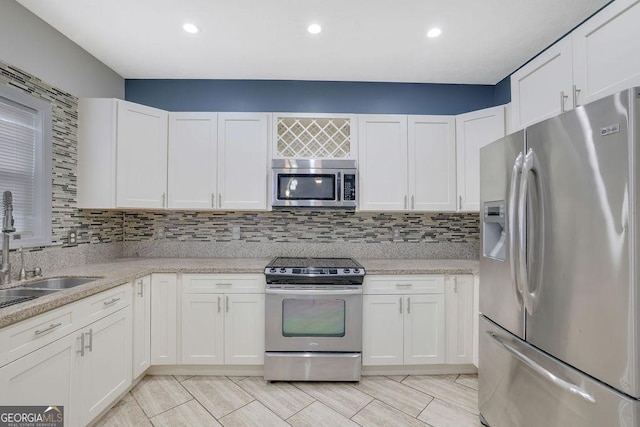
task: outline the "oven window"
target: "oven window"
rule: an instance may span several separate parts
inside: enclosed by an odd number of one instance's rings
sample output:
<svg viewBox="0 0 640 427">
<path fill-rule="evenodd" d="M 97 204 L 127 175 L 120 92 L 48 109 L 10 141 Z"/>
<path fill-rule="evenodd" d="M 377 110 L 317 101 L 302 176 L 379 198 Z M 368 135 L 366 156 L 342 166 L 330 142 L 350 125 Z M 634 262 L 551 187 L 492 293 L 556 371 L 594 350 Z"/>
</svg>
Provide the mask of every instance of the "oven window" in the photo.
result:
<svg viewBox="0 0 640 427">
<path fill-rule="evenodd" d="M 335 189 L 335 175 L 331 174 L 278 174 L 277 179 L 278 200 L 336 200 Z"/>
<path fill-rule="evenodd" d="M 343 337 L 345 334 L 345 301 L 340 299 L 329 300 L 325 299 L 283 299 L 283 336 L 290 337 Z"/>
</svg>

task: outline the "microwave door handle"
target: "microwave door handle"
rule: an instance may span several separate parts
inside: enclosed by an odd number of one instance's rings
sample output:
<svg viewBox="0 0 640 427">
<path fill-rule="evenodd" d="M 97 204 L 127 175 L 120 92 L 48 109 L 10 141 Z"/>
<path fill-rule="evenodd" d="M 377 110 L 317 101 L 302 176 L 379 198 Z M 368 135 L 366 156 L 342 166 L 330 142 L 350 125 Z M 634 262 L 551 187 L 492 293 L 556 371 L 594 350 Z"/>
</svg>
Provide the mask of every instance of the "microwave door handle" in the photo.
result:
<svg viewBox="0 0 640 427">
<path fill-rule="evenodd" d="M 338 172 L 337 175 L 337 200 L 338 202 L 341 201 L 342 184 L 341 173 L 342 172 Z"/>
</svg>

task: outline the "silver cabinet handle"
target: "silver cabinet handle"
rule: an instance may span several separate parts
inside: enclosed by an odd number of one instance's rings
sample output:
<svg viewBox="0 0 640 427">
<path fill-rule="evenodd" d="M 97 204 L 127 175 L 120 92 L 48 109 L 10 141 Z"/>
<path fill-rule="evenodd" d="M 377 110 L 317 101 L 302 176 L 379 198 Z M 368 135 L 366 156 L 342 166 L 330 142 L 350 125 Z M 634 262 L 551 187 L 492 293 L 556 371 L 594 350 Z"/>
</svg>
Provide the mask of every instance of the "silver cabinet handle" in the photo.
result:
<svg viewBox="0 0 640 427">
<path fill-rule="evenodd" d="M 402 313 L 403 311 L 403 297 L 400 297 L 399 300 L 399 313 Z"/>
<path fill-rule="evenodd" d="M 462 210 L 463 198 L 460 194 L 459 199 L 459 210 Z"/>
<path fill-rule="evenodd" d="M 221 199 L 221 193 L 218 193 L 218 208 L 219 208 L 223 207 L 220 205 L 222 204 Z"/>
<path fill-rule="evenodd" d="M 410 314 L 410 303 L 411 305 L 410 297 L 407 297 L 407 313 Z"/>
<path fill-rule="evenodd" d="M 233 285 L 232 283 L 216 283 L 216 286 L 220 286 L 229 287 Z"/>
<path fill-rule="evenodd" d="M 520 151 L 514 162 L 512 170 L 509 192 L 509 202 L 507 214 L 508 218 L 507 227 L 508 225 L 508 244 L 510 268 L 510 273 L 512 289 L 514 298 L 519 311 L 522 311 L 523 305 L 522 297 L 517 278 L 517 251 L 516 253 L 517 239 L 518 210 L 517 201 L 518 191 L 520 182 L 524 156 Z"/>
<path fill-rule="evenodd" d="M 80 338 L 80 350 L 76 352 L 78 353 L 83 357 L 85 353 L 85 334 L 83 333 L 81 333 Z"/>
<path fill-rule="evenodd" d="M 162 193 L 162 207 L 166 207 L 166 193 Z"/>
<path fill-rule="evenodd" d="M 404 284 L 396 284 L 396 287 L 399 288 L 410 288 L 414 285 L 410 283 L 406 283 Z"/>
<path fill-rule="evenodd" d="M 219 295 L 217 298 L 217 312 L 220 313 L 221 311 L 221 298 Z"/>
<path fill-rule="evenodd" d="M 38 336 L 45 333 L 49 332 L 62 325 L 62 322 L 61 322 L 54 324 L 50 324 L 49 327 L 46 328 L 42 330 L 37 330 L 35 331 L 35 335 Z"/>
<path fill-rule="evenodd" d="M 407 209 L 408 207 L 408 203 L 407 205 L 408 199 L 406 194 L 404 197 L 404 209 Z"/>
<path fill-rule="evenodd" d="M 573 100 L 574 108 L 579 106 L 580 105 L 578 102 L 578 95 L 580 94 L 581 90 L 576 87 L 578 86 L 574 85 L 573 86 Z"/>
<path fill-rule="evenodd" d="M 412 195 L 411 198 L 411 208 L 412 210 L 415 209 L 414 195 Z"/>
<path fill-rule="evenodd" d="M 93 332 L 91 328 L 90 331 L 88 333 L 84 333 L 89 336 L 89 344 L 85 347 L 90 351 L 88 352 L 92 352 L 93 336 Z"/>
<path fill-rule="evenodd" d="M 104 302 L 104 306 L 109 306 L 115 303 L 121 299 L 119 298 L 113 298 L 112 300 Z"/>
<path fill-rule="evenodd" d="M 453 278 L 454 286 L 454 293 L 458 294 L 458 290 L 457 277 L 455 277 Z"/>
<path fill-rule="evenodd" d="M 229 311 L 229 296 L 226 296 L 226 300 L 225 309 L 228 314 Z"/>
<path fill-rule="evenodd" d="M 215 208 L 215 194 L 213 193 L 211 193 L 211 207 L 214 208 Z"/>
<path fill-rule="evenodd" d="M 490 331 L 486 331 L 487 335 L 508 351 L 516 358 L 529 367 L 544 378 L 551 382 L 562 389 L 580 397 L 591 404 L 596 404 L 597 402 L 593 396 L 577 385 L 570 382 L 560 377 L 549 371 L 537 363 L 521 351 L 517 349 L 500 336 Z"/>
<path fill-rule="evenodd" d="M 561 91 L 560 94 L 560 107 L 561 113 L 564 113 L 565 111 L 565 102 L 568 98 L 568 96 L 567 94 L 566 96 L 564 91 Z"/>
<path fill-rule="evenodd" d="M 138 281 L 139 288 L 138 292 L 138 296 L 143 297 L 143 281 L 141 280 Z"/>
</svg>

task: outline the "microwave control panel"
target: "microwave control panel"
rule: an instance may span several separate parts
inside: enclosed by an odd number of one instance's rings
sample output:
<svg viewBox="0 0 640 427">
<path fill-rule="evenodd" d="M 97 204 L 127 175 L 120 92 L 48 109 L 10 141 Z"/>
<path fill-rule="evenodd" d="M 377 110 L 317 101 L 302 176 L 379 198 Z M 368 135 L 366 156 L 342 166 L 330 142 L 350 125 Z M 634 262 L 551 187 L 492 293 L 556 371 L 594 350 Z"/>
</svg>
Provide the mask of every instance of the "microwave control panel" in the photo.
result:
<svg viewBox="0 0 640 427">
<path fill-rule="evenodd" d="M 348 201 L 356 201 L 356 174 L 344 174 L 344 189 L 343 200 Z"/>
</svg>

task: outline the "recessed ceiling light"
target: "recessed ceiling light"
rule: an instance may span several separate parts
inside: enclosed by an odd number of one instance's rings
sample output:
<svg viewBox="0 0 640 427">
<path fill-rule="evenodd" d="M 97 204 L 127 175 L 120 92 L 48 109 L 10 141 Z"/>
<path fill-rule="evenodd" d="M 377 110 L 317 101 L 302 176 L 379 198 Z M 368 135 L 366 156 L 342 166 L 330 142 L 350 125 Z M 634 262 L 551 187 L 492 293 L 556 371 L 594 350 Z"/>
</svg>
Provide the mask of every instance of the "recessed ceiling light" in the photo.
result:
<svg viewBox="0 0 640 427">
<path fill-rule="evenodd" d="M 311 24 L 307 29 L 309 33 L 313 34 L 317 34 L 321 32 L 322 30 L 321 26 L 317 24 Z"/>
<path fill-rule="evenodd" d="M 191 23 L 187 23 L 183 25 L 183 30 L 189 33 L 195 34 L 195 33 L 199 32 L 199 28 L 195 25 Z"/>
<path fill-rule="evenodd" d="M 441 35 L 442 31 L 440 28 L 433 28 L 427 32 L 427 37 L 432 38 L 433 38 L 437 37 Z"/>
</svg>

